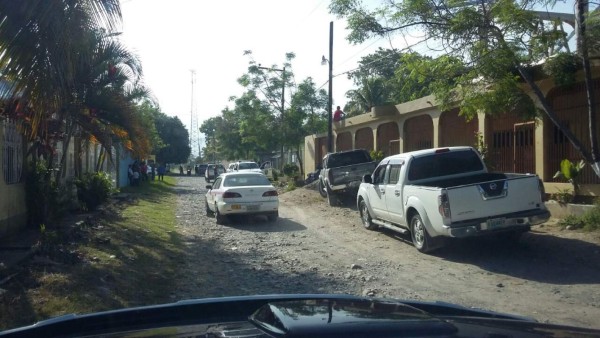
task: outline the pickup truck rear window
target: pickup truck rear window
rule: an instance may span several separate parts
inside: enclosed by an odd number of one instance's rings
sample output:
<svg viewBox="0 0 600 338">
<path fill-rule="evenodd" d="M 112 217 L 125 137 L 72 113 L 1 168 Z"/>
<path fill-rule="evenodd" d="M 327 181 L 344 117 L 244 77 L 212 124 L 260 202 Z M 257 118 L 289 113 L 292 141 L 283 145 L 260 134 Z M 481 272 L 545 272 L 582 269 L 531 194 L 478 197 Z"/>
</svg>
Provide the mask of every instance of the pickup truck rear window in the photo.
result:
<svg viewBox="0 0 600 338">
<path fill-rule="evenodd" d="M 349 153 L 335 154 L 331 154 L 327 160 L 327 167 L 331 168 L 335 167 L 339 167 L 357 164 L 362 163 L 369 162 L 371 161 L 370 157 L 367 153 L 363 152 L 347 152 Z"/>
<path fill-rule="evenodd" d="M 465 150 L 463 151 L 453 151 L 428 155 L 414 158 L 410 166 L 408 175 L 408 179 L 412 181 L 459 174 L 464 173 L 479 171 L 483 170 L 483 164 L 478 154 L 471 150 Z"/>
</svg>

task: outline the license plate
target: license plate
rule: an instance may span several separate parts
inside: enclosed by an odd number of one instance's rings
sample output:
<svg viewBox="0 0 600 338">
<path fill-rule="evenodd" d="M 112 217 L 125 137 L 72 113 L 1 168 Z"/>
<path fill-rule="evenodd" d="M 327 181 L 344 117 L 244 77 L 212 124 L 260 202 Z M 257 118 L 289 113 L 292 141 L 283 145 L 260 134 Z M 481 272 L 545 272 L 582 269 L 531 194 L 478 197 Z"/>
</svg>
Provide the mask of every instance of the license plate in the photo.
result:
<svg viewBox="0 0 600 338">
<path fill-rule="evenodd" d="M 246 208 L 247 211 L 258 211 L 259 209 L 259 205 L 247 205 Z"/>
<path fill-rule="evenodd" d="M 494 218 L 496 219 L 491 219 L 487 221 L 488 228 L 491 229 L 502 227 L 505 225 L 505 218 Z"/>
<path fill-rule="evenodd" d="M 241 209 L 241 206 L 239 205 L 233 205 L 231 206 L 232 210 L 237 210 Z"/>
</svg>

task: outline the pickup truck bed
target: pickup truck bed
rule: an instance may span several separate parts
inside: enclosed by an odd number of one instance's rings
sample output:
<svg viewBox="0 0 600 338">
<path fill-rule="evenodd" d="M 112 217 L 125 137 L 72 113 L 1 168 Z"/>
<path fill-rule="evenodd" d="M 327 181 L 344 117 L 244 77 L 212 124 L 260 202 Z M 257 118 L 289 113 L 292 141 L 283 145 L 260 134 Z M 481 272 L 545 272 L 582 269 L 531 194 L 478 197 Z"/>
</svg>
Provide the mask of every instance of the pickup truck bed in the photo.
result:
<svg viewBox="0 0 600 338">
<path fill-rule="evenodd" d="M 319 191 L 323 197 L 328 198 L 329 205 L 335 205 L 339 203 L 339 197 L 342 195 L 355 195 L 359 187 L 364 175 L 370 175 L 377 165 L 377 162 L 372 161 L 368 151 L 361 149 L 327 154 L 323 160 L 323 167 L 320 171 L 319 178 Z"/>
<path fill-rule="evenodd" d="M 435 180 L 423 182 L 415 182 L 415 184 L 422 186 L 444 188 L 454 187 L 479 183 L 502 180 L 506 179 L 507 175 L 503 173 L 482 173 L 463 177 L 447 179 Z"/>
</svg>

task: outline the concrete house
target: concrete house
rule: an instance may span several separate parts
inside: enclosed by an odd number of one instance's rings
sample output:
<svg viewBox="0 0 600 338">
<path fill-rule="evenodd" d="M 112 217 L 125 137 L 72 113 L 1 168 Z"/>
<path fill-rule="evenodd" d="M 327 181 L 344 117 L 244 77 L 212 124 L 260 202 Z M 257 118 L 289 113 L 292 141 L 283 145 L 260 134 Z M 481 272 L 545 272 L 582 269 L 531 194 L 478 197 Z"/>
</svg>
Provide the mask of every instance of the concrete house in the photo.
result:
<svg viewBox="0 0 600 338">
<path fill-rule="evenodd" d="M 536 173 L 543 181 L 547 192 L 551 193 L 570 188 L 572 184 L 560 182 L 553 178 L 563 159 L 578 161 L 582 158 L 558 128 L 545 116 L 536 120 L 522 120 L 519 116 L 509 114 L 494 117 L 481 113 L 475 118 L 469 121 L 458 115 L 458 109 L 447 111 L 440 111 L 432 95 L 412 101 L 390 106 L 375 107 L 368 113 L 350 118 L 334 124 L 334 151 L 339 151 L 362 148 L 368 150 L 381 150 L 385 156 L 426 148 L 464 145 L 473 146 L 477 143 L 477 133 L 483 136 L 483 140 L 488 149 L 488 157 L 495 171 L 522 173 Z M 539 80 L 538 84 L 558 116 L 589 149 L 589 138 L 587 108 L 587 100 L 583 80 L 569 87 L 556 87 L 551 79 Z M 305 141 L 305 172 L 314 171 L 327 151 L 327 134 L 306 136 Z M 587 165 L 580 180 L 582 195 L 600 196 L 600 181 L 590 167 Z M 600 67 L 596 66 L 594 70 L 594 92 L 600 112 Z"/>
</svg>

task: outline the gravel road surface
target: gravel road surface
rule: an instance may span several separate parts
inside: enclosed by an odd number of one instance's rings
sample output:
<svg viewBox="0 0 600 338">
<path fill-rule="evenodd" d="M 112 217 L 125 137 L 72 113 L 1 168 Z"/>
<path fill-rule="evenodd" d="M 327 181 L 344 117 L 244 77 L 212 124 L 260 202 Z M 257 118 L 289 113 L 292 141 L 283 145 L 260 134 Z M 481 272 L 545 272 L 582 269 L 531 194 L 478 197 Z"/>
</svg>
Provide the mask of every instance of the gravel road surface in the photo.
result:
<svg viewBox="0 0 600 338">
<path fill-rule="evenodd" d="M 600 328 L 600 234 L 563 231 L 550 224 L 535 227 L 516 244 L 492 240 L 455 241 L 431 255 L 421 254 L 412 247 L 408 236 L 401 236 L 386 230 L 370 231 L 363 228 L 356 210 L 350 201 L 347 206 L 332 207 L 314 190 L 302 188 L 280 195 L 280 219 L 274 224 L 261 217 L 234 219 L 225 226 L 216 225 L 214 218 L 206 216 L 204 208 L 205 180 L 198 177 L 180 177 L 178 183 L 178 229 L 187 248 L 187 268 L 172 298 L 180 299 L 262 294 L 317 293 L 344 293 L 376 297 L 449 302 L 467 306 L 527 316 L 545 322 Z"/>
</svg>

